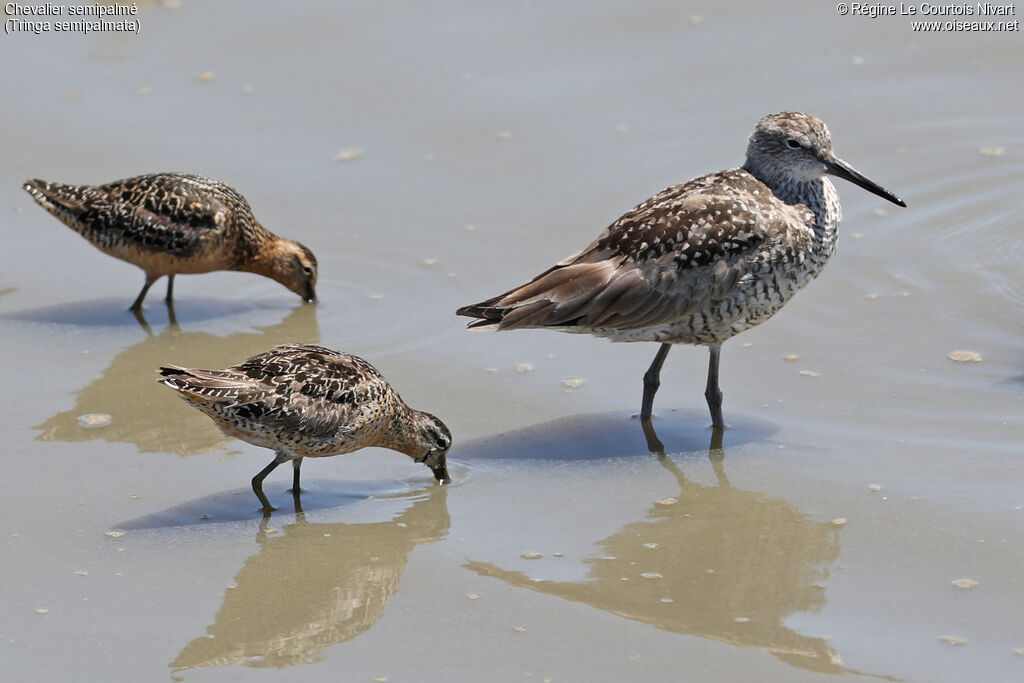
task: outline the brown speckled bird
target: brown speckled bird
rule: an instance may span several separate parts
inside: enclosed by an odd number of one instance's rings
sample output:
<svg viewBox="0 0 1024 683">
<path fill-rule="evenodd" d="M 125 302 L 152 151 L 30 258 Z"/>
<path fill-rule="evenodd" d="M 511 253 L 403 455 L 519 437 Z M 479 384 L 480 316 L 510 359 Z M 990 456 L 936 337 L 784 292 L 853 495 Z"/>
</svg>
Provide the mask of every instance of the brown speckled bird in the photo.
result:
<svg viewBox="0 0 1024 683">
<path fill-rule="evenodd" d="M 174 275 L 229 270 L 253 272 L 274 279 L 309 302 L 315 301 L 317 262 L 312 252 L 302 244 L 275 236 L 257 221 L 244 197 L 232 188 L 218 181 L 197 175 L 178 173 L 160 173 L 134 177 L 102 185 L 70 185 L 34 179 L 26 180 L 23 186 L 40 205 L 105 253 L 138 266 L 145 271 L 145 284 L 130 309 L 138 312 L 150 287 L 161 276 L 168 275 L 167 302 L 172 301 Z"/>
<path fill-rule="evenodd" d="M 433 415 L 409 408 L 381 374 L 372 365 L 359 357 L 319 346 L 295 344 L 279 346 L 225 370 L 201 370 L 170 366 L 160 368 L 161 382 L 179 392 L 185 401 L 208 415 L 226 435 L 275 451 L 276 458 L 252 479 L 252 488 L 267 512 L 273 510 L 262 490 L 263 479 L 281 463 L 293 461 L 293 494 L 299 495 L 301 462 L 304 457 L 321 457 L 348 453 L 370 446 L 389 448 L 405 454 L 428 466 L 441 484 L 450 482 L 445 461 L 452 437 L 446 425 Z"/>
<path fill-rule="evenodd" d="M 804 113 L 786 112 L 763 117 L 750 138 L 744 166 L 695 178 L 664 190 L 623 215 L 582 251 L 563 260 L 528 283 L 480 303 L 460 308 L 456 314 L 479 318 L 468 327 L 505 329 L 546 328 L 597 335 L 615 341 L 652 341 L 662 343 L 644 378 L 641 418 L 650 419 L 654 396 L 660 384 L 660 371 L 672 343 L 707 345 L 711 353 L 705 394 L 714 427 L 724 427 L 718 378 L 720 347 L 725 340 L 770 318 L 801 288 L 818 275 L 835 250 L 841 211 L 838 195 L 826 173 L 842 178 L 902 207 L 905 203 L 834 155 L 828 129 L 822 121 Z"/>
</svg>

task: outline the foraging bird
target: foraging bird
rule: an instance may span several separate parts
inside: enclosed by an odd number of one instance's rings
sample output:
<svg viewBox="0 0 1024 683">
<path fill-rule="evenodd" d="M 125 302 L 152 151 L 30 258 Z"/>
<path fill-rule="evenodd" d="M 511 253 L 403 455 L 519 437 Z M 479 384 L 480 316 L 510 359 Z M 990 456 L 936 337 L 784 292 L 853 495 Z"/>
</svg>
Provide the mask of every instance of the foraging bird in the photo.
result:
<svg viewBox="0 0 1024 683">
<path fill-rule="evenodd" d="M 653 341 L 662 344 L 645 375 L 640 417 L 649 421 L 662 365 L 673 343 L 707 345 L 711 353 L 705 394 L 714 427 L 724 427 L 718 375 L 721 344 L 729 338 L 770 318 L 802 287 L 818 275 L 835 250 L 841 211 L 837 191 L 826 175 L 840 177 L 900 206 L 907 204 L 834 155 L 829 132 L 823 121 L 801 112 L 783 112 L 762 117 L 749 139 L 744 166 L 695 178 L 666 189 L 624 214 L 582 251 L 563 260 L 528 283 L 480 303 L 459 308 L 456 314 L 477 318 L 469 327 L 502 329 L 547 328 L 594 335 L 622 342 Z"/>
<path fill-rule="evenodd" d="M 150 286 L 163 275 L 168 275 L 167 302 L 172 300 L 174 275 L 228 270 L 253 272 L 276 280 L 308 302 L 315 301 L 317 263 L 312 251 L 297 242 L 278 237 L 263 227 L 255 218 L 247 201 L 234 189 L 218 181 L 198 175 L 179 173 L 159 173 L 130 178 L 103 185 L 69 185 L 34 179 L 25 180 L 23 187 L 40 205 L 105 253 L 138 266 L 145 271 L 145 284 L 129 310 L 139 311 Z"/>
<path fill-rule="evenodd" d="M 281 463 L 293 461 L 293 495 L 300 493 L 300 468 L 303 457 L 322 457 L 349 453 L 371 445 L 399 451 L 428 466 L 441 484 L 450 483 L 445 460 L 451 445 L 451 432 L 436 416 L 409 408 L 384 377 L 368 362 L 356 356 L 313 345 L 291 344 L 279 346 L 224 370 L 198 370 L 174 366 L 160 367 L 161 382 L 177 391 L 184 400 L 209 416 L 226 435 L 276 451 L 275 459 L 252 479 L 252 488 L 267 512 L 273 510 L 262 490 L 263 479 Z"/>
</svg>

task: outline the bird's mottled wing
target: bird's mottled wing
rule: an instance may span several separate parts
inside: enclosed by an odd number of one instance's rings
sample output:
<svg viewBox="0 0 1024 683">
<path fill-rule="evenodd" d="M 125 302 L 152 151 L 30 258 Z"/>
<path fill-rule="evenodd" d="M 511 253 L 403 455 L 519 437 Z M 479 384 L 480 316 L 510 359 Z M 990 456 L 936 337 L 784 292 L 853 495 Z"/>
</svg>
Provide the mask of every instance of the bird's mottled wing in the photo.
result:
<svg viewBox="0 0 1024 683">
<path fill-rule="evenodd" d="M 106 201 L 101 200 L 96 203 L 96 218 L 111 226 L 120 224 L 125 239 L 140 246 L 157 248 L 180 255 L 191 254 L 201 241 L 222 234 L 236 219 L 236 211 L 249 211 L 246 201 L 231 188 L 215 180 L 188 174 L 169 174 L 165 173 L 128 179 L 101 186 L 100 190 L 106 193 Z"/>
<path fill-rule="evenodd" d="M 215 180 L 191 174 L 161 173 L 130 178 L 98 186 L 69 185 L 35 179 L 26 181 L 25 187 L 43 207 L 70 225 L 99 246 L 130 245 L 143 249 L 152 248 L 171 254 L 185 257 L 195 252 L 203 240 L 217 239 L 237 222 L 239 213 L 252 213 L 243 197 L 231 188 Z"/>
<path fill-rule="evenodd" d="M 314 438 L 325 437 L 335 434 L 340 427 L 359 425 L 361 413 L 376 406 L 389 391 L 388 383 L 370 364 L 358 357 L 314 345 L 284 345 L 249 359 L 231 370 L 252 380 L 252 388 L 247 392 L 240 393 L 231 409 L 244 417 L 258 420 L 268 426 L 289 429 L 298 435 Z"/>
<path fill-rule="evenodd" d="M 525 285 L 477 305 L 464 307 L 457 313 L 482 319 L 470 326 L 496 326 L 500 329 L 547 326 L 630 329 L 640 329 L 676 321 L 728 295 L 760 246 L 789 228 L 776 213 L 778 209 L 768 188 L 744 170 L 736 169 L 697 178 L 664 190 L 620 217 L 583 251 L 563 261 Z M 808 226 L 814 217 L 801 207 L 794 207 Z M 764 196 L 764 203 L 750 200 Z"/>
</svg>

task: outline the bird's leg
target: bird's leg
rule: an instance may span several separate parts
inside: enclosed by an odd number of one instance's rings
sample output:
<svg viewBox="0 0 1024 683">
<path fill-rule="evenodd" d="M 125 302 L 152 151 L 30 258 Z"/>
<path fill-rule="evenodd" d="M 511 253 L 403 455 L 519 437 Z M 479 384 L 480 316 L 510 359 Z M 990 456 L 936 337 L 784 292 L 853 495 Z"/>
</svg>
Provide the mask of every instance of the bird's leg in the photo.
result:
<svg viewBox="0 0 1024 683">
<path fill-rule="evenodd" d="M 155 276 L 147 273 L 145 283 L 139 294 L 129 309 L 132 311 L 141 311 L 143 301 L 149 289 L 152 285 L 159 277 L 159 275 Z"/>
<path fill-rule="evenodd" d="M 165 301 L 169 303 L 173 300 L 173 289 L 174 279 L 175 275 L 173 273 L 168 275 L 168 279 L 167 290 L 166 294 Z"/>
<path fill-rule="evenodd" d="M 300 482 L 300 470 L 302 458 L 300 457 L 293 460 L 293 485 L 290 491 L 296 496 L 301 493 Z"/>
<path fill-rule="evenodd" d="M 279 465 L 288 459 L 284 454 L 279 452 L 273 461 L 272 461 L 252 479 L 252 487 L 255 494 L 262 504 L 264 513 L 268 514 L 274 510 L 264 493 L 262 487 L 263 480 Z"/>
<path fill-rule="evenodd" d="M 723 428 L 725 424 L 722 415 L 722 403 L 723 395 L 719 387 L 719 364 L 721 344 L 711 344 L 709 348 L 710 354 L 708 374 L 705 396 L 710 410 L 713 427 Z"/>
<path fill-rule="evenodd" d="M 641 421 L 651 419 L 654 397 L 660 385 L 660 372 L 667 355 L 671 348 L 671 344 L 667 343 L 662 343 L 652 363 L 643 378 L 643 391 L 642 406 L 640 414 Z"/>
</svg>

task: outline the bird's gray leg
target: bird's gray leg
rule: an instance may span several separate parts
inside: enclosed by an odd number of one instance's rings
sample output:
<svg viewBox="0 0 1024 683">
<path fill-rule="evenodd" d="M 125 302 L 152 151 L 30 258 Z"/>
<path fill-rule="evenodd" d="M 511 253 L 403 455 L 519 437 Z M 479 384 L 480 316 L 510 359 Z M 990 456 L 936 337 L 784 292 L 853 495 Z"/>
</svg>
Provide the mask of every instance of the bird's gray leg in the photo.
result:
<svg viewBox="0 0 1024 683">
<path fill-rule="evenodd" d="M 270 504 L 262 489 L 263 480 L 278 466 L 288 459 L 285 454 L 278 452 L 274 460 L 272 461 L 252 479 L 252 487 L 255 494 L 262 504 L 264 513 L 267 514 L 275 510 Z"/>
<path fill-rule="evenodd" d="M 159 275 L 155 276 L 147 273 L 145 283 L 139 294 L 128 310 L 137 311 L 141 310 L 143 301 L 149 289 L 152 285 L 159 277 Z"/>
<path fill-rule="evenodd" d="M 166 294 L 165 301 L 169 303 L 173 300 L 173 287 L 175 274 L 171 273 L 173 274 L 168 275 L 168 279 L 167 290 Z"/>
<path fill-rule="evenodd" d="M 709 346 L 710 356 L 708 374 L 705 396 L 710 410 L 712 421 L 712 425 L 717 428 L 723 428 L 725 425 L 722 415 L 722 403 L 723 395 L 719 387 L 719 364 L 721 344 L 713 344 Z"/>
<path fill-rule="evenodd" d="M 291 491 L 295 496 L 301 493 L 300 482 L 300 470 L 302 458 L 300 457 L 293 460 L 293 485 Z"/>
<path fill-rule="evenodd" d="M 652 363 L 643 378 L 643 391 L 642 406 L 640 414 L 641 420 L 647 420 L 651 418 L 654 397 L 660 385 L 660 372 L 667 355 L 671 348 L 671 344 L 667 343 L 662 343 Z"/>
</svg>

